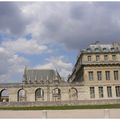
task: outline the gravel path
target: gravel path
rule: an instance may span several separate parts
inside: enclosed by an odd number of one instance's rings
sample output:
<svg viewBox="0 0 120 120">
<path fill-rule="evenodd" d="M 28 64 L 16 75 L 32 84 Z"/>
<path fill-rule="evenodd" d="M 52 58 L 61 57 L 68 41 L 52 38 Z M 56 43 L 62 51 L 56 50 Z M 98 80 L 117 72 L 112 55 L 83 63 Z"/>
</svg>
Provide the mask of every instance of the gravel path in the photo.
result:
<svg viewBox="0 0 120 120">
<path fill-rule="evenodd" d="M 20 111 L 6 110 L 2 111 L 4 110 L 0 110 L 0 118 L 120 118 L 120 109 L 85 109 L 87 110 L 83 109 L 85 110 L 41 110 L 31 111 L 33 110 L 23 111 L 24 110 Z"/>
</svg>

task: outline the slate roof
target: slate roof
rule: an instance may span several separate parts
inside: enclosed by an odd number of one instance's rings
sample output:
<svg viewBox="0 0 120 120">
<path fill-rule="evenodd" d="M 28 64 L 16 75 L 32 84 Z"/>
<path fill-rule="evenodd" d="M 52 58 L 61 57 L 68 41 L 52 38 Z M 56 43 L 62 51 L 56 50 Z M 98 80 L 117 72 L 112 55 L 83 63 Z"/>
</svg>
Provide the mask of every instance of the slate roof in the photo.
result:
<svg viewBox="0 0 120 120">
<path fill-rule="evenodd" d="M 120 53 L 120 43 L 106 44 L 102 44 L 99 43 L 90 45 L 89 46 L 88 48 L 81 50 L 84 52 L 118 52 L 119 51 Z"/>
<path fill-rule="evenodd" d="M 27 81 L 29 83 L 37 83 L 35 82 L 39 83 L 43 83 L 48 82 L 46 81 L 52 82 L 57 79 L 58 80 L 62 79 L 61 78 L 58 72 L 54 70 L 50 69 L 25 69 L 24 74 L 24 81 Z"/>
</svg>

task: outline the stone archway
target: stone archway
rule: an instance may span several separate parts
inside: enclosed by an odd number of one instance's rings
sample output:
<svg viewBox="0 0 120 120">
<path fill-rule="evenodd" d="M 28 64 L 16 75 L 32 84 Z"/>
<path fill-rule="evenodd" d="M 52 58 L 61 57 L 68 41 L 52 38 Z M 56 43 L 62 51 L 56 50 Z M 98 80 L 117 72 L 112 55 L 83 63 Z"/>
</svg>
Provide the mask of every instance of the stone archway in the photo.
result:
<svg viewBox="0 0 120 120">
<path fill-rule="evenodd" d="M 19 89 L 17 95 L 18 93 L 18 102 L 22 102 L 26 101 L 26 91 L 22 88 L 23 89 Z"/>
<path fill-rule="evenodd" d="M 9 102 L 9 94 L 7 89 L 4 89 L 0 91 L 0 102 Z"/>
<path fill-rule="evenodd" d="M 59 88 L 55 88 L 54 90 L 53 88 L 52 95 L 53 101 L 61 101 L 61 90 Z"/>
<path fill-rule="evenodd" d="M 77 100 L 78 98 L 78 92 L 76 88 L 70 88 L 69 91 L 69 99 L 72 100 Z"/>
<path fill-rule="evenodd" d="M 36 88 L 35 95 L 35 101 L 44 101 L 44 90 L 42 88 L 38 88 L 37 90 Z"/>
</svg>

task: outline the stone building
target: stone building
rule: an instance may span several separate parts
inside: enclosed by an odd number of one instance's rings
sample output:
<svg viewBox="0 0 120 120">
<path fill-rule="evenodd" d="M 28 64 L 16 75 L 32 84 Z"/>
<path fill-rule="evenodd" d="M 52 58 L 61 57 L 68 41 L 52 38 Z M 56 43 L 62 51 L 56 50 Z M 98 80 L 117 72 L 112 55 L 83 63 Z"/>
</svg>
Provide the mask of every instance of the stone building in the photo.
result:
<svg viewBox="0 0 120 120">
<path fill-rule="evenodd" d="M 25 68 L 22 83 L 1 83 L 0 86 L 0 101 L 3 102 L 12 103 L 18 104 L 19 103 L 26 103 L 23 105 L 28 105 L 32 103 L 32 105 L 48 105 L 52 103 L 53 105 L 59 102 L 59 104 L 85 104 L 83 103 L 90 104 L 90 103 L 94 104 L 99 103 L 97 102 L 102 101 L 102 103 L 113 103 L 120 102 L 120 45 L 119 43 L 107 44 L 102 44 L 96 43 L 98 44 L 89 45 L 88 48 L 81 50 L 80 55 L 79 55 L 75 64 L 72 72 L 67 81 L 64 81 L 61 77 L 57 71 L 49 69 L 44 70 L 38 69 L 31 69 Z"/>
<path fill-rule="evenodd" d="M 72 73 L 68 80 L 70 83 L 74 83 L 76 82 L 81 84 L 85 86 L 87 94 L 88 94 L 87 99 L 119 99 L 120 97 L 120 45 L 119 43 L 107 44 L 101 44 L 97 43 L 99 44 L 89 45 L 90 46 L 86 49 L 83 49 L 78 57 L 77 61 L 75 65 Z"/>
</svg>

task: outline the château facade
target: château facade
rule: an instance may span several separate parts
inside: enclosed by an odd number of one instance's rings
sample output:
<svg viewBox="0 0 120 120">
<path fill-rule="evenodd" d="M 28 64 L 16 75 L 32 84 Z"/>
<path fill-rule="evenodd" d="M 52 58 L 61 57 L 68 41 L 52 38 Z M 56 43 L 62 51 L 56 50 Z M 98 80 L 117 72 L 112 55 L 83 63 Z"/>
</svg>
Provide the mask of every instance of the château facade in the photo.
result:
<svg viewBox="0 0 120 120">
<path fill-rule="evenodd" d="M 77 61 L 74 67 L 73 72 L 69 78 L 68 80 L 70 83 L 74 83 L 77 82 L 87 87 L 86 90 L 88 89 L 87 93 L 89 94 L 88 99 L 119 99 L 120 95 L 120 44 L 118 43 L 115 43 L 111 44 L 98 44 L 90 45 L 87 49 L 83 49 L 78 57 Z"/>
<path fill-rule="evenodd" d="M 3 102 L 7 102 L 9 103 L 14 102 L 19 103 L 23 102 L 25 103 L 29 102 L 36 103 L 54 103 L 58 102 L 62 103 L 71 103 L 69 104 L 75 103 L 79 104 L 86 101 L 87 105 L 88 104 L 92 101 L 93 103 L 97 103 L 97 101 L 102 101 L 106 103 L 119 101 L 120 97 L 120 43 L 106 44 L 102 44 L 98 43 L 98 44 L 89 45 L 88 48 L 81 50 L 80 55 L 79 55 L 75 64 L 72 72 L 67 81 L 64 81 L 61 77 L 57 71 L 48 69 L 44 70 L 38 69 L 31 69 L 25 68 L 22 83 L 1 83 L 0 86 L 0 101 Z M 9 93 L 5 95 L 6 90 Z"/>
</svg>

